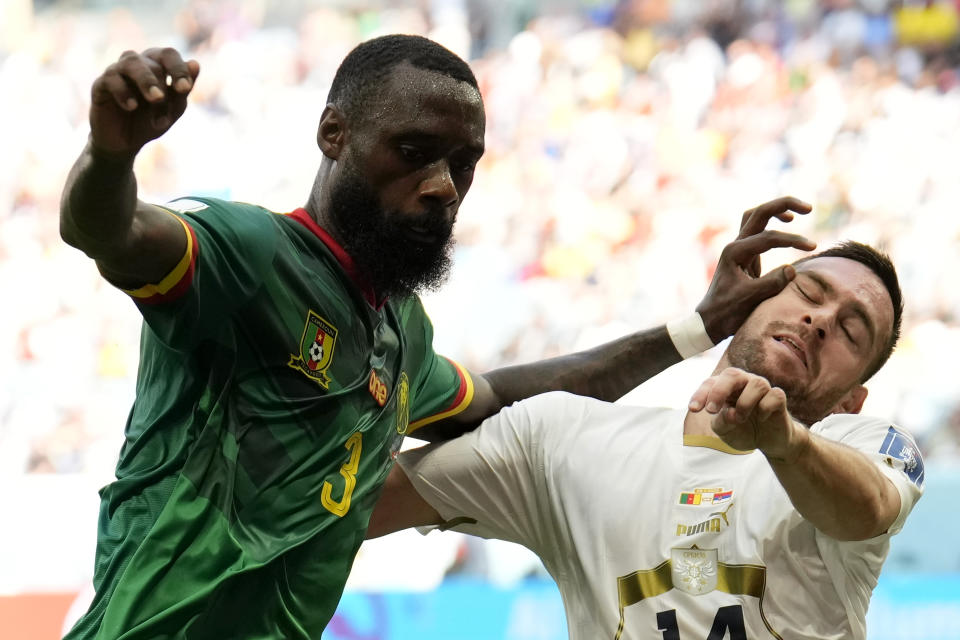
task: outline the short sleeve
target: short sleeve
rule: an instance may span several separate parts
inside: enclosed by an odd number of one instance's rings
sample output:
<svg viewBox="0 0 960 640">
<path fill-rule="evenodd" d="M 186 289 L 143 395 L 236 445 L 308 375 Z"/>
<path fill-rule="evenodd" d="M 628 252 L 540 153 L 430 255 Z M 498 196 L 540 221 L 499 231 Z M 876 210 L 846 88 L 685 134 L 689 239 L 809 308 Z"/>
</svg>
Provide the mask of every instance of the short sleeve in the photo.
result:
<svg viewBox="0 0 960 640">
<path fill-rule="evenodd" d="M 879 419 L 865 416 L 852 416 L 838 414 L 827 418 L 819 424 L 817 429 L 822 435 L 858 450 L 868 457 L 895 486 L 901 498 L 900 512 L 888 531 L 888 535 L 896 534 L 901 530 L 910 512 L 923 493 L 924 477 L 924 463 L 918 447 L 909 433 L 904 429 Z"/>
<path fill-rule="evenodd" d="M 175 349 L 189 348 L 203 339 L 222 332 L 233 316 L 257 291 L 271 270 L 277 242 L 277 226 L 271 213 L 259 207 L 210 199 L 175 201 L 165 208 L 178 218 L 184 226 L 188 238 L 186 254 L 169 274 L 159 283 L 145 286 L 133 291 L 126 291 L 137 305 L 147 325 L 162 342 Z"/>
<path fill-rule="evenodd" d="M 887 531 L 867 540 L 840 541 L 816 530 L 815 537 L 817 548 L 832 581 L 838 598 L 846 610 L 848 619 L 856 637 L 864 636 L 863 616 L 889 550 L 890 538 L 901 530 L 909 514 L 922 494 L 924 477 L 923 461 L 911 436 L 903 429 L 882 420 L 859 415 L 835 414 L 814 425 L 811 431 L 855 449 L 867 456 L 894 485 L 900 496 L 900 512 Z"/>
<path fill-rule="evenodd" d="M 551 420 L 542 414 L 551 411 L 550 393 L 517 403 L 486 420 L 477 429 L 453 440 L 407 451 L 397 459 L 417 491 L 447 522 L 447 526 L 461 532 L 518 543 L 538 552 L 546 532 L 553 526 L 543 469 L 543 450 L 539 426 Z"/>
<path fill-rule="evenodd" d="M 414 404 L 408 433 L 412 434 L 418 429 L 429 424 L 457 415 L 469 406 L 472 401 L 474 393 L 473 381 L 468 371 L 456 362 L 436 354 L 431 351 L 427 368 L 415 393 L 416 402 Z"/>
<path fill-rule="evenodd" d="M 419 428 L 459 414 L 469 406 L 474 397 L 474 383 L 468 371 L 457 363 L 436 353 L 432 347 L 433 327 L 418 299 L 412 298 L 401 312 L 404 317 L 404 329 L 411 352 L 410 363 L 415 372 L 411 388 L 410 423 L 407 434 L 412 435 Z"/>
</svg>

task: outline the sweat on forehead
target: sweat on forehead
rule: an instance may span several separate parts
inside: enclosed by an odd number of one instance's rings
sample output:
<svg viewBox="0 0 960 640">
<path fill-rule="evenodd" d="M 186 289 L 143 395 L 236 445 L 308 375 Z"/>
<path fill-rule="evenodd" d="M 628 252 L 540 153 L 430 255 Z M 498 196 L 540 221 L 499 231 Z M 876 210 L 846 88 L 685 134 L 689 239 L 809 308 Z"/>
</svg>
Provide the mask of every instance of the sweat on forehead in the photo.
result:
<svg viewBox="0 0 960 640">
<path fill-rule="evenodd" d="M 403 114 L 409 117 L 417 117 L 416 113 L 429 105 L 442 105 L 454 111 L 453 115 L 460 117 L 475 117 L 478 107 L 482 114 L 483 105 L 479 92 L 468 84 L 436 72 L 413 67 L 406 63 L 402 63 L 395 66 L 392 73 L 375 87 L 369 89 L 362 108 L 351 116 L 366 119 L 388 117 L 396 117 Z"/>
<path fill-rule="evenodd" d="M 476 79 L 466 62 L 458 56 L 435 42 L 419 36 L 399 35 L 389 35 L 367 41 L 359 45 L 345 57 L 335 76 L 328 97 L 328 103 L 333 103 L 349 116 L 362 111 L 372 92 L 378 89 L 395 73 L 401 64 L 420 70 L 433 72 L 463 83 L 479 91 Z"/>
</svg>

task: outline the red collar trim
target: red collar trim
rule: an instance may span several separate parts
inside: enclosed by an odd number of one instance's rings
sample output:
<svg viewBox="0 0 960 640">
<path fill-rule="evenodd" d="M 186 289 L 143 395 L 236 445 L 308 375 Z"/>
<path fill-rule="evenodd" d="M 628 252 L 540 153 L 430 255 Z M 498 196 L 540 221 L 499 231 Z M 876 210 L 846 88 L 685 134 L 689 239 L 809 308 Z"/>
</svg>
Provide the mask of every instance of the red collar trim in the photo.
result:
<svg viewBox="0 0 960 640">
<path fill-rule="evenodd" d="M 352 257 L 347 252 L 327 231 L 320 227 L 307 211 L 303 208 L 298 208 L 287 215 L 301 224 L 318 237 L 333 254 L 338 262 L 353 282 L 359 288 L 365 299 L 370 305 L 379 311 L 385 303 L 386 299 L 378 300 L 374 290 L 368 279 L 361 273 Z"/>
</svg>

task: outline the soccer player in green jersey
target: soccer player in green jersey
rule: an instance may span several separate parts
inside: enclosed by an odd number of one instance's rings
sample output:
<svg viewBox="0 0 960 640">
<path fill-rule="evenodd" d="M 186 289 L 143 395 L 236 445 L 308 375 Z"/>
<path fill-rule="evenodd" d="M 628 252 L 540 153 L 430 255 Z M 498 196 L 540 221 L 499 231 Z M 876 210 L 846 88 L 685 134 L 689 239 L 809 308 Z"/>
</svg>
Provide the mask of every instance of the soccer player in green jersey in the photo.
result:
<svg viewBox="0 0 960 640">
<path fill-rule="evenodd" d="M 316 136 L 324 157 L 305 207 L 281 215 L 253 205 L 197 197 L 160 206 L 139 201 L 132 162 L 143 145 L 165 133 L 184 112 L 200 66 L 170 48 L 125 53 L 93 83 L 90 138 L 69 176 L 61 203 L 62 238 L 94 259 L 103 277 L 129 294 L 144 317 L 138 387 L 113 483 L 103 489 L 94 581 L 97 596 L 68 639 L 192 638 L 317 638 L 333 614 L 375 502 L 405 433 L 436 439 L 455 436 L 518 399 L 549 390 L 564 390 L 612 401 L 682 357 L 665 326 L 636 333 L 583 353 L 476 375 L 433 352 L 431 326 L 415 293 L 441 283 L 449 266 L 451 229 L 484 147 L 485 116 L 478 85 L 466 62 L 428 39 L 389 35 L 360 45 L 340 64 Z M 813 247 L 802 237 L 763 229 L 771 216 L 787 219 L 810 208 L 794 199 L 781 199 L 747 212 L 739 241 L 725 254 L 709 292 L 699 306 L 702 335 L 715 342 L 731 334 L 757 303 L 781 290 L 794 274 L 788 268 L 759 277 L 757 255 L 774 246 Z"/>
</svg>

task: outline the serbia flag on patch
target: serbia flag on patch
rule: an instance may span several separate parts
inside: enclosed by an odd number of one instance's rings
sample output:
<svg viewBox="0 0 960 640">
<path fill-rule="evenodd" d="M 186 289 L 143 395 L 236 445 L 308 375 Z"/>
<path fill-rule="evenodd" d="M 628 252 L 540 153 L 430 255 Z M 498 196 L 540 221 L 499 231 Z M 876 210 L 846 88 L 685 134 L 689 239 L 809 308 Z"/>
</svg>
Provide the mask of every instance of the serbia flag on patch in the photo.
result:
<svg viewBox="0 0 960 640">
<path fill-rule="evenodd" d="M 916 446 L 908 436 L 891 426 L 880 448 L 879 453 L 901 461 L 903 465 L 903 470 L 910 480 L 919 487 L 923 487 L 924 475 L 924 470 L 922 458 Z"/>
</svg>

